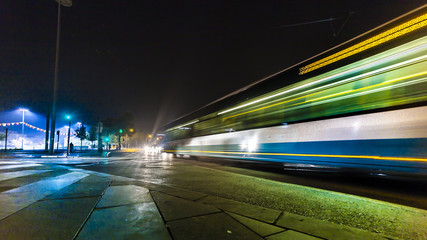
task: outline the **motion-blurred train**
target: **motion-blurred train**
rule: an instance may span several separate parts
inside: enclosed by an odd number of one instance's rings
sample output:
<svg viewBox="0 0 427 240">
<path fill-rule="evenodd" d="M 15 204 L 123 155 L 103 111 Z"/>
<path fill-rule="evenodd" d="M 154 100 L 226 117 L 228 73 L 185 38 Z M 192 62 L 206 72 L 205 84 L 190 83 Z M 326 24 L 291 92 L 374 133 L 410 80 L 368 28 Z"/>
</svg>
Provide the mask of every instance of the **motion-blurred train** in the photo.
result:
<svg viewBox="0 0 427 240">
<path fill-rule="evenodd" d="M 201 108 L 163 127 L 164 151 L 180 155 L 205 156 L 258 161 L 279 162 L 287 166 L 321 166 L 383 172 L 395 172 L 427 174 L 427 4 L 419 8 L 320 54 L 239 90 Z"/>
</svg>

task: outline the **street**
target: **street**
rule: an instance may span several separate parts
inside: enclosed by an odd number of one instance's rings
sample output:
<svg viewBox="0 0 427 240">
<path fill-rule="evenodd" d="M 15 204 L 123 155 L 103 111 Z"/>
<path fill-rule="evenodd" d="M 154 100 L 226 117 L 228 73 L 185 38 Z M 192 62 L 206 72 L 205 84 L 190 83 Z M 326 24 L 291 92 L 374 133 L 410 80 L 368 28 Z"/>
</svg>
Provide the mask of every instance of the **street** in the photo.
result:
<svg viewBox="0 0 427 240">
<path fill-rule="evenodd" d="M 328 178 L 291 175 L 278 171 L 261 171 L 224 163 L 172 158 L 172 155 L 137 152 L 133 153 L 112 153 L 110 158 L 98 157 L 58 159 L 28 158 L 2 159 L 0 166 L 0 199 L 1 203 L 0 231 L 7 239 L 27 237 L 53 235 L 63 239 L 75 239 L 98 238 L 109 236 L 115 238 L 138 237 L 155 233 L 156 239 L 226 239 L 227 235 L 235 239 L 288 239 L 283 236 L 303 236 L 309 239 L 347 239 L 351 238 L 366 239 L 400 238 L 407 239 L 427 239 L 427 211 L 421 209 L 341 192 L 353 191 L 362 195 L 380 195 L 375 198 L 388 198 L 398 201 L 398 193 L 393 194 L 386 190 L 378 191 L 379 186 L 362 190 L 367 182 L 356 185 L 347 178 L 338 183 L 332 181 L 340 181 L 339 177 Z M 42 216 L 46 214 L 62 215 L 65 211 L 68 219 L 62 224 L 51 226 L 54 217 Z M 65 201 L 80 201 L 80 212 L 69 206 Z M 421 203 L 426 196 L 419 193 L 412 198 L 415 205 Z M 128 222 L 120 220 L 120 213 L 134 217 Z M 141 230 L 148 225 L 156 226 L 153 231 Z M 145 208 L 150 209 L 150 217 L 146 217 Z M 56 201 L 59 205 L 42 205 Z M 18 231 L 23 225 L 27 225 L 24 231 Z M 112 224 L 113 228 L 101 227 Z M 412 202 L 402 196 L 403 201 Z M 131 205 L 140 207 L 132 210 Z M 57 209 L 53 214 L 50 208 Z M 407 194 L 412 191 L 406 188 Z M 415 192 L 421 191 L 415 187 Z"/>
</svg>

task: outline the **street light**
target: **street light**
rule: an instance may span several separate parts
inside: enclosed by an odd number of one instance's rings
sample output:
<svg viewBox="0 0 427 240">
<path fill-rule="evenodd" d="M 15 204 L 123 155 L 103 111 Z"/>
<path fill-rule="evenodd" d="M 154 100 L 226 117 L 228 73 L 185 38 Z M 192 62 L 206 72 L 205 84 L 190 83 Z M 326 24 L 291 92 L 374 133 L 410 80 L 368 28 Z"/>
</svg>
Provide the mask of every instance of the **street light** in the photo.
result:
<svg viewBox="0 0 427 240">
<path fill-rule="evenodd" d="M 122 129 L 119 129 L 119 133 L 118 144 L 119 151 L 121 148 L 121 138 L 123 131 Z"/>
<path fill-rule="evenodd" d="M 24 150 L 24 123 L 25 125 L 24 119 L 25 115 L 24 117 L 26 111 L 28 111 L 27 109 L 21 108 L 19 109 L 18 110 L 18 111 L 22 111 L 22 130 L 21 134 L 22 142 L 22 150 Z"/>
<path fill-rule="evenodd" d="M 127 131 L 126 133 L 126 140 L 127 148 L 129 148 L 128 135 Z M 130 128 L 132 129 L 129 129 L 129 132 L 132 133 L 134 132 L 134 129 Z"/>
<path fill-rule="evenodd" d="M 61 5 L 67 7 L 71 7 L 72 5 L 72 0 L 56 0 L 58 3 L 57 27 L 56 45 L 55 60 L 54 76 L 53 93 L 52 109 L 51 114 L 51 118 L 50 149 L 50 153 L 53 154 L 54 150 L 55 126 L 56 116 L 56 102 L 57 98 L 58 78 L 59 54 L 60 38 L 60 29 L 61 9 Z"/>
<path fill-rule="evenodd" d="M 70 115 L 66 115 L 66 119 L 69 120 L 68 129 L 67 145 L 67 156 L 69 156 L 70 150 L 70 138 L 71 122 L 71 117 Z"/>
<path fill-rule="evenodd" d="M 106 150 L 109 150 L 109 141 L 110 141 L 109 137 L 105 137 L 104 140 L 105 143 L 106 141 Z"/>
</svg>

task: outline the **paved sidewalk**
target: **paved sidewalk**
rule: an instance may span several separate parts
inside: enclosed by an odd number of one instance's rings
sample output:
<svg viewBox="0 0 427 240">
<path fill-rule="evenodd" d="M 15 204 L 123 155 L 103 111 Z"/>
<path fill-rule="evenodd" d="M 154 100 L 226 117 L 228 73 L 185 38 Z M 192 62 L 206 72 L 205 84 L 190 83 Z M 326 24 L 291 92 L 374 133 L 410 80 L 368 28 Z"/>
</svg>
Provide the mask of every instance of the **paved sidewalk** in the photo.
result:
<svg viewBox="0 0 427 240">
<path fill-rule="evenodd" d="M 193 191 L 106 174 L 59 165 L 47 165 L 36 163 L 0 162 L 0 239 L 146 239 L 173 240 L 231 239 L 235 240 L 262 239 L 273 240 L 302 239 L 396 239 L 366 231 L 334 224 L 281 211 L 269 209 Z"/>
</svg>

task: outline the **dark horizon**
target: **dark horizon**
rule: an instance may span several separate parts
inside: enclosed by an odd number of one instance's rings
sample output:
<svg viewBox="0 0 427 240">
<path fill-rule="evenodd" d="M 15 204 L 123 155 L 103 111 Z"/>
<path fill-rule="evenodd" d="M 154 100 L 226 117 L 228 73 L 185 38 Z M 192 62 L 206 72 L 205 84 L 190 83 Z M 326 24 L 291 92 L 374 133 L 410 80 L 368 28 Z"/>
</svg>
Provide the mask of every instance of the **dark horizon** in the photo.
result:
<svg viewBox="0 0 427 240">
<path fill-rule="evenodd" d="M 57 118 L 66 113 L 72 113 L 82 121 L 90 123 L 129 112 L 134 114 L 136 127 L 141 131 L 147 132 L 197 109 L 242 87 L 315 55 L 384 23 L 422 5 L 424 1 L 329 1 L 275 2 L 253 1 L 242 4 L 221 1 L 203 2 L 187 1 L 183 2 L 131 1 L 84 1 L 74 0 L 72 8 L 62 8 L 58 104 Z M 53 0 L 38 1 L 0 1 L 0 18 L 4 24 L 0 26 L 1 43 L 0 72 L 0 111 L 11 111 L 24 106 L 36 113 L 42 114 L 51 108 L 55 48 L 57 3 Z M 309 24 L 301 24 L 314 21 L 320 22 Z M 336 19 L 330 22 L 322 20 Z"/>
</svg>

